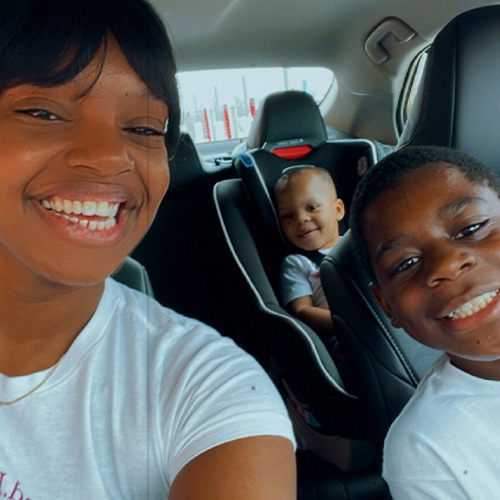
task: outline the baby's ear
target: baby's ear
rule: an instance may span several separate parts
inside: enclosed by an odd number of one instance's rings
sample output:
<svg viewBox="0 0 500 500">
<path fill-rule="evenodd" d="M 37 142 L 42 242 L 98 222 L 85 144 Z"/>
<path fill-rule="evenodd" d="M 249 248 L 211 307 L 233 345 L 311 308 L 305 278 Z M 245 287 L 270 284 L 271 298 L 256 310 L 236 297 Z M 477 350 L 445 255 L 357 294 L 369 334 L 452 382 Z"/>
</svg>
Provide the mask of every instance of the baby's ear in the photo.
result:
<svg viewBox="0 0 500 500">
<path fill-rule="evenodd" d="M 401 324 L 394 314 L 392 309 L 385 296 L 382 291 L 376 283 L 370 283 L 370 289 L 375 298 L 379 304 L 390 321 L 392 326 L 396 328 L 401 328 Z"/>
<path fill-rule="evenodd" d="M 343 200 L 339 198 L 337 198 L 334 205 L 335 211 L 335 216 L 338 221 L 342 220 L 344 218 L 345 214 L 345 208 Z"/>
</svg>

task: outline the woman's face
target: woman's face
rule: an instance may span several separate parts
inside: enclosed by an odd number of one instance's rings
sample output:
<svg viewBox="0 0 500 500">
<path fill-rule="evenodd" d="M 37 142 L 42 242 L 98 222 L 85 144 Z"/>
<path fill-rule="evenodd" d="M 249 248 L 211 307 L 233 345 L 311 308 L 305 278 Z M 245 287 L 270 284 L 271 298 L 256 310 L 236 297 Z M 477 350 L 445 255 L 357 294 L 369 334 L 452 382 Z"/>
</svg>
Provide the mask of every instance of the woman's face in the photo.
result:
<svg viewBox="0 0 500 500">
<path fill-rule="evenodd" d="M 169 183 L 168 157 L 164 139 L 164 131 L 169 109 L 164 102 L 152 96 L 147 87 L 130 66 L 114 40 L 110 38 L 103 66 L 101 50 L 86 69 L 69 83 L 54 87 L 23 85 L 8 89 L 0 95 L 0 278 L 20 278 L 16 271 L 59 284 L 89 284 L 98 282 L 115 270 L 141 239 L 149 227 Z"/>
</svg>

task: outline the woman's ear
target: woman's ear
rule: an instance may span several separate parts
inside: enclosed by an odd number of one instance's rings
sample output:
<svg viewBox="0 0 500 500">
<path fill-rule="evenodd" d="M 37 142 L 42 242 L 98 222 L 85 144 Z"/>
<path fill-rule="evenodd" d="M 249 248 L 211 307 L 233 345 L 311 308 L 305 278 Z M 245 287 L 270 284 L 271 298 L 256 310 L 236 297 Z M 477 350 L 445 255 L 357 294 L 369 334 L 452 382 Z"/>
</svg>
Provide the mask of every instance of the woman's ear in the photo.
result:
<svg viewBox="0 0 500 500">
<path fill-rule="evenodd" d="M 392 309 L 385 296 L 382 291 L 376 283 L 370 283 L 370 289 L 375 298 L 379 304 L 390 321 L 392 326 L 396 328 L 401 328 L 401 324 L 394 314 Z"/>
</svg>

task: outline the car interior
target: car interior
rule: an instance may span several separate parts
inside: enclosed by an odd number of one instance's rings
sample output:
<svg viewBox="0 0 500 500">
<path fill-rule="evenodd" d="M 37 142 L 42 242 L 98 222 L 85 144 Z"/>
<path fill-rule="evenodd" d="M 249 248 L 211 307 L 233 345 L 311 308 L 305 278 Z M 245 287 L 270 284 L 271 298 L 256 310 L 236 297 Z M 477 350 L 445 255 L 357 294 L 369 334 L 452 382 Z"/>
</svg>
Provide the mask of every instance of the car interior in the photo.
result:
<svg viewBox="0 0 500 500">
<path fill-rule="evenodd" d="M 368 280 L 353 257 L 347 215 L 342 224 L 342 239 L 321 262 L 321 278 L 333 318 L 335 338 L 326 338 L 293 316 L 282 304 L 277 285 L 280 262 L 290 249 L 281 233 L 273 202 L 273 186 L 284 169 L 299 165 L 321 165 L 328 169 L 348 210 L 357 183 L 365 172 L 393 150 L 410 145 L 435 144 L 465 150 L 493 168 L 499 168 L 494 135 L 500 115 L 500 101 L 495 97 L 500 68 L 495 62 L 499 52 L 500 4 L 481 1 L 433 2 L 317 2 L 314 9 L 300 1 L 263 3 L 219 0 L 178 4 L 162 0 L 154 3 L 170 31 L 180 71 L 247 66 L 321 65 L 333 69 L 334 84 L 320 103 L 305 92 L 292 89 L 269 93 L 258 105 L 245 139 L 197 144 L 186 130 L 170 163 L 171 184 L 149 232 L 114 278 L 149 294 L 180 313 L 200 319 L 236 341 L 260 362 L 283 395 L 297 436 L 298 499 L 391 499 L 381 475 L 382 449 L 386 433 L 432 363 L 441 353 L 416 343 L 401 330 L 393 328 L 370 293 Z"/>
</svg>

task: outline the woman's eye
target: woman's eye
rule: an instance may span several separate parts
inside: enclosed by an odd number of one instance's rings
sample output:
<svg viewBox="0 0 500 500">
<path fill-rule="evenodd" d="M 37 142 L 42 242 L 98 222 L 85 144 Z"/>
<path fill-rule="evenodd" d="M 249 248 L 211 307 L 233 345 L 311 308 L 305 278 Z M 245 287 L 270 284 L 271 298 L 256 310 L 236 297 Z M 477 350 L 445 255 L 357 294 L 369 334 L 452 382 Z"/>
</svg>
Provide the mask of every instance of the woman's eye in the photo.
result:
<svg viewBox="0 0 500 500">
<path fill-rule="evenodd" d="M 18 111 L 19 113 L 28 115 L 38 119 L 49 121 L 54 121 L 59 119 L 59 117 L 53 113 L 47 110 L 43 109 L 23 109 Z"/>
<path fill-rule="evenodd" d="M 419 261 L 419 257 L 410 257 L 399 264 L 391 273 L 391 275 L 395 275 L 399 273 L 407 271 L 414 267 Z"/>
<path fill-rule="evenodd" d="M 472 224 L 460 230 L 455 237 L 455 239 L 467 238 L 473 235 L 489 222 L 489 219 L 484 221 L 477 223 Z"/>
<path fill-rule="evenodd" d="M 132 127 L 128 129 L 127 130 L 135 134 L 143 136 L 159 136 L 163 137 L 164 135 L 163 131 L 160 131 L 150 127 L 141 126 L 137 127 Z"/>
</svg>

